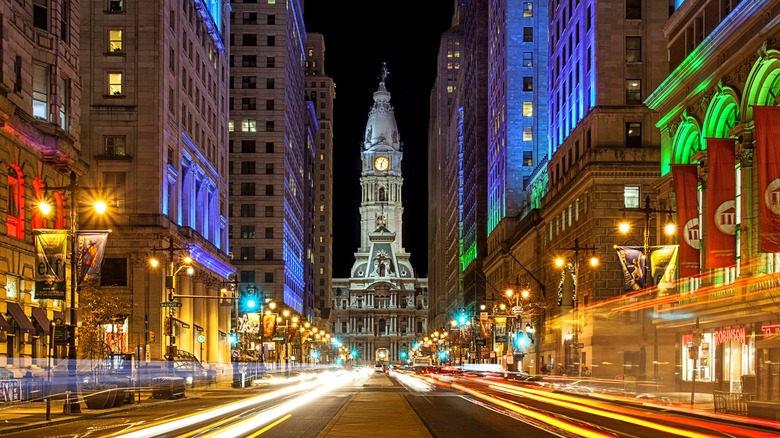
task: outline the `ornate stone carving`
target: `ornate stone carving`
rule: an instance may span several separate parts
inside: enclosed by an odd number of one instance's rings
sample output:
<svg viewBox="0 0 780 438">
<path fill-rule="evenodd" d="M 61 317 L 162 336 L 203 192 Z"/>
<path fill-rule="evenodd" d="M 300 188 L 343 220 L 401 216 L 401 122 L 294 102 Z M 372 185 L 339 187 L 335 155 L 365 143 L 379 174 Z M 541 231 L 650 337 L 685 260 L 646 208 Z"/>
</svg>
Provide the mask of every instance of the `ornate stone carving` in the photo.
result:
<svg viewBox="0 0 780 438">
<path fill-rule="evenodd" d="M 741 148 L 738 152 L 737 158 L 742 167 L 750 168 L 753 164 L 753 158 L 754 150 L 751 148 Z"/>
</svg>

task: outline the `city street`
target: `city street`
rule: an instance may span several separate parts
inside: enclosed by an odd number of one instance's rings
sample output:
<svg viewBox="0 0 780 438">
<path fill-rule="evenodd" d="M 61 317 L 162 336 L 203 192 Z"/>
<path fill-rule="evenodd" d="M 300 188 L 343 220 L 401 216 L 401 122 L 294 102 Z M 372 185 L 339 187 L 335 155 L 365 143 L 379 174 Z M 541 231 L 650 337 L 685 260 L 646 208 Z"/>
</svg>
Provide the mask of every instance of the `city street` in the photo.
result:
<svg viewBox="0 0 780 438">
<path fill-rule="evenodd" d="M 743 418 L 715 417 L 707 407 L 686 408 L 600 399 L 564 393 L 489 376 L 431 374 L 424 376 L 403 372 L 379 373 L 368 368 L 320 374 L 288 381 L 278 380 L 253 388 L 237 389 L 224 385 L 188 392 L 187 398 L 137 403 L 97 414 L 85 409 L 81 416 L 61 417 L 47 424 L 39 422 L 25 426 L 0 428 L 0 434 L 11 437 L 45 436 L 50 437 L 102 437 L 113 436 L 136 437 L 186 436 L 229 437 L 262 435 L 276 437 L 398 437 L 468 437 L 489 435 L 502 436 L 622 436 L 629 437 L 686 436 L 777 436 L 771 422 L 760 423 Z"/>
</svg>

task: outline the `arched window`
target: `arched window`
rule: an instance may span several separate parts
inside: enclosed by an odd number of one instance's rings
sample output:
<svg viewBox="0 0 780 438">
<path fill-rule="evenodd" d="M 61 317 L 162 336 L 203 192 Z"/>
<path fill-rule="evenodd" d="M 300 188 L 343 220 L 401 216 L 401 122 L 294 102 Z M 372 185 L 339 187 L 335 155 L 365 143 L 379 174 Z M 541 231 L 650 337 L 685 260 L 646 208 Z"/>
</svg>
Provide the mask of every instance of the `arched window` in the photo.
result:
<svg viewBox="0 0 780 438">
<path fill-rule="evenodd" d="M 386 197 L 385 187 L 380 187 L 378 193 L 378 201 L 383 202 L 387 200 Z"/>
<path fill-rule="evenodd" d="M 386 323 L 385 319 L 379 319 L 377 324 L 378 332 L 377 334 L 381 336 L 386 334 Z"/>
<path fill-rule="evenodd" d="M 8 186 L 7 212 L 7 235 L 11 237 L 15 237 L 20 239 L 24 239 L 24 180 L 22 171 L 16 164 L 12 164 L 8 170 L 7 182 Z"/>
</svg>

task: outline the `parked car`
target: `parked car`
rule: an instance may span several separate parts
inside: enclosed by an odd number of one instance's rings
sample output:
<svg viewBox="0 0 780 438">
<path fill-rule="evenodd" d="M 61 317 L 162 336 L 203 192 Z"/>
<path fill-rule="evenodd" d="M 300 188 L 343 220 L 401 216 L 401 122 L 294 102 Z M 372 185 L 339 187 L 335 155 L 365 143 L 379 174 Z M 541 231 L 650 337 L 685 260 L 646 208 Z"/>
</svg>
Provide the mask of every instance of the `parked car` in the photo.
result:
<svg viewBox="0 0 780 438">
<path fill-rule="evenodd" d="M 381 364 L 375 364 L 374 369 L 375 373 L 376 372 L 384 373 L 384 366 Z"/>
</svg>

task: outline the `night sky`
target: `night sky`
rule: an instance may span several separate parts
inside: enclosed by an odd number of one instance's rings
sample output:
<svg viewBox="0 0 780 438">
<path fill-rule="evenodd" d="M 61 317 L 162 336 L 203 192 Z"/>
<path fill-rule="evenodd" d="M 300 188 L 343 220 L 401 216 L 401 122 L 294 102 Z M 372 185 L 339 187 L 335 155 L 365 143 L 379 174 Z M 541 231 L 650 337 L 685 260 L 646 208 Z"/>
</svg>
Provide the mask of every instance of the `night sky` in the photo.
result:
<svg viewBox="0 0 780 438">
<path fill-rule="evenodd" d="M 428 0 L 423 9 L 410 3 L 398 2 L 304 0 L 304 15 L 307 32 L 323 33 L 325 42 L 325 73 L 334 79 L 336 86 L 336 97 L 334 101 L 334 184 L 333 277 L 347 278 L 359 243 L 360 167 L 360 144 L 373 100 L 373 93 L 377 90 L 382 62 L 386 62 L 390 73 L 386 81 L 404 147 L 403 170 L 404 237 L 403 246 L 411 255 L 411 261 L 418 277 L 427 277 L 427 136 L 429 113 L 429 99 L 436 75 L 436 59 L 441 35 L 450 27 L 453 10 L 453 0 Z"/>
</svg>

